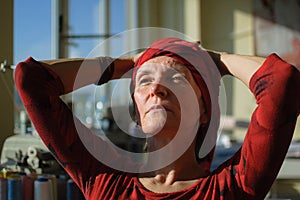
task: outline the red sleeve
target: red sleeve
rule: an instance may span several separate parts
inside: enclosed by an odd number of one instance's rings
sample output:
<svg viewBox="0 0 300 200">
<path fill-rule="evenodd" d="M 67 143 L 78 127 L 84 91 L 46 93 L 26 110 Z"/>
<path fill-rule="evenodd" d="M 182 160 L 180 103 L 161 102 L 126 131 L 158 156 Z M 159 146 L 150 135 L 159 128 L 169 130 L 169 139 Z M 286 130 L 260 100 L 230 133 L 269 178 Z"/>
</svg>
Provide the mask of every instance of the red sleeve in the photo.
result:
<svg viewBox="0 0 300 200">
<path fill-rule="evenodd" d="M 79 131 L 84 134 L 92 134 L 90 130 L 83 125 L 77 118 L 73 116 L 71 111 L 64 102 L 60 99 L 60 95 L 64 93 L 63 85 L 61 81 L 54 72 L 49 69 L 44 67 L 38 62 L 31 58 L 28 58 L 25 62 L 19 63 L 15 71 L 15 83 L 21 98 L 32 122 L 40 136 L 46 145 L 60 163 L 82 190 L 84 191 L 91 187 L 89 184 L 92 184 L 94 180 L 91 180 L 94 175 L 109 169 L 103 165 L 98 161 L 88 152 L 78 136 Z M 90 141 L 91 145 L 94 141 Z"/>
<path fill-rule="evenodd" d="M 296 68 L 283 61 L 276 55 L 272 53 L 266 60 L 262 66 L 255 72 L 250 81 L 250 90 L 254 93 L 258 105 L 252 116 L 251 122 L 246 135 L 239 159 L 238 164 L 235 168 L 237 173 L 236 180 L 245 193 L 245 199 L 263 199 L 269 190 L 277 175 L 283 162 L 292 138 L 296 122 L 300 109 L 300 73 Z"/>
</svg>

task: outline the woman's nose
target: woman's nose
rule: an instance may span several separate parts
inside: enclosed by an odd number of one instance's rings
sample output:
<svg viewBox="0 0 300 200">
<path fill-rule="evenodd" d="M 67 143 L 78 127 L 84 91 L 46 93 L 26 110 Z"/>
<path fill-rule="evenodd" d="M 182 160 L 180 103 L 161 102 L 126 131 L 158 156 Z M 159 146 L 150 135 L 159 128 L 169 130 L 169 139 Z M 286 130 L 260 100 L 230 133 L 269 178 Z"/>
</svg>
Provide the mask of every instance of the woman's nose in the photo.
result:
<svg viewBox="0 0 300 200">
<path fill-rule="evenodd" d="M 156 83 L 154 84 L 152 84 L 151 89 L 151 96 L 157 96 L 162 98 L 167 96 L 168 92 L 168 88 L 160 84 Z"/>
</svg>

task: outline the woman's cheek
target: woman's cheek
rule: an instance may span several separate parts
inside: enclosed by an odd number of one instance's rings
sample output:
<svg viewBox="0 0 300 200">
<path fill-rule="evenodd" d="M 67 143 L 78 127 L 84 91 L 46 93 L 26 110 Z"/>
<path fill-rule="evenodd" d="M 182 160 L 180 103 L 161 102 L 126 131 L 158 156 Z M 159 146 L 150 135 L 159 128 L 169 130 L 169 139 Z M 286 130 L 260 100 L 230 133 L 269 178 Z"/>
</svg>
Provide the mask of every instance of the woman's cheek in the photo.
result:
<svg viewBox="0 0 300 200">
<path fill-rule="evenodd" d="M 145 113 L 144 108 L 145 110 L 145 97 L 144 99 L 143 95 L 141 95 L 139 91 L 135 91 L 134 95 L 134 99 L 136 106 L 139 117 L 140 117 Z"/>
</svg>

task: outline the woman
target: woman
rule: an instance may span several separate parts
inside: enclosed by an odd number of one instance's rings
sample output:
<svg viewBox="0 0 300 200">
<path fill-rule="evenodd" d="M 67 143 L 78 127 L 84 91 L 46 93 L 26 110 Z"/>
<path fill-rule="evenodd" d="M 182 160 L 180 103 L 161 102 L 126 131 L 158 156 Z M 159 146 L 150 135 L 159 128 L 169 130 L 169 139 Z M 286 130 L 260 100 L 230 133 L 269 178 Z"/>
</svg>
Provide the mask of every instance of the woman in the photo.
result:
<svg viewBox="0 0 300 200">
<path fill-rule="evenodd" d="M 89 67 L 82 76 L 86 77 L 74 85 L 77 73 L 83 61 L 82 59 L 73 59 L 50 61 L 36 61 L 30 58 L 18 65 L 15 74 L 16 85 L 30 117 L 42 139 L 61 164 L 79 186 L 87 199 L 263 199 L 269 190 L 278 173 L 290 143 L 300 108 L 300 74 L 297 69 L 273 54 L 266 58 L 209 52 L 216 64 L 221 75 L 231 75 L 241 80 L 248 86 L 255 96 L 258 106 L 254 112 L 243 146 L 236 154 L 213 171 L 209 171 L 214 149 L 209 148 L 201 154 L 202 148 L 206 143 L 205 136 L 215 135 L 211 131 L 217 131 L 219 110 L 215 103 L 219 78 L 217 71 L 209 63 L 206 52 L 198 47 L 198 43 L 192 43 L 176 38 L 165 38 L 155 42 L 139 56 L 115 59 L 98 81 L 104 66 L 111 62 L 111 58 L 90 59 L 86 61 Z M 150 159 L 149 161 L 154 170 L 143 173 L 129 173 L 114 169 L 98 161 L 86 150 L 77 133 L 72 114 L 65 104 L 60 100 L 59 96 L 89 84 L 97 83 L 102 84 L 112 79 L 117 79 L 133 67 L 132 82 L 133 99 L 136 107 L 136 118 L 144 133 L 148 135 L 148 151 L 152 152 L 165 147 L 179 134 L 183 132 L 189 138 L 194 138 L 189 144 L 184 152 L 178 156 L 177 150 L 186 147 L 186 141 L 176 142 L 174 146 L 167 148 L 169 154 L 160 154 L 156 160 Z M 156 164 L 174 155 L 176 159 L 159 168 Z M 191 96 L 196 98 L 187 98 Z"/>
</svg>

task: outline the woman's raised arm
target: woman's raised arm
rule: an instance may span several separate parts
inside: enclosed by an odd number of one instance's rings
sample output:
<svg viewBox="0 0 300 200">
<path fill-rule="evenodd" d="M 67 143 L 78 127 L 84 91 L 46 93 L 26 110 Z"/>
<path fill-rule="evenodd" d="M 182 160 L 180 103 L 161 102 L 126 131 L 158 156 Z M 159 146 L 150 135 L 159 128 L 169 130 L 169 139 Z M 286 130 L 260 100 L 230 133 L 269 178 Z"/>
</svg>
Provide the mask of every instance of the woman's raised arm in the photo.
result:
<svg viewBox="0 0 300 200">
<path fill-rule="evenodd" d="M 257 56 L 252 56 L 235 54 L 231 54 L 220 52 L 208 51 L 208 52 L 216 64 L 220 71 L 221 75 L 229 75 L 229 74 L 237 78 L 247 85 L 249 88 L 249 83 L 251 78 L 253 75 L 264 62 L 265 58 Z"/>
<path fill-rule="evenodd" d="M 123 74 L 130 70 L 133 66 L 135 57 L 133 56 L 126 57 L 122 57 L 114 59 L 109 57 L 89 58 L 85 59 L 81 58 L 71 58 L 52 60 L 47 60 L 39 61 L 43 66 L 49 68 L 53 71 L 58 75 L 62 82 L 64 87 L 65 93 L 71 92 L 79 88 L 92 84 L 97 83 L 103 72 L 106 67 L 113 62 L 113 70 L 110 71 L 111 74 L 106 73 L 105 76 L 110 76 L 107 80 L 122 78 Z M 76 81 L 76 87 L 74 84 L 77 74 L 80 71 L 80 82 L 78 84 Z M 84 70 L 80 70 L 80 69 L 83 65 L 84 62 Z"/>
</svg>

